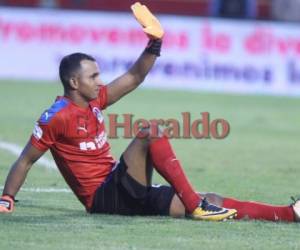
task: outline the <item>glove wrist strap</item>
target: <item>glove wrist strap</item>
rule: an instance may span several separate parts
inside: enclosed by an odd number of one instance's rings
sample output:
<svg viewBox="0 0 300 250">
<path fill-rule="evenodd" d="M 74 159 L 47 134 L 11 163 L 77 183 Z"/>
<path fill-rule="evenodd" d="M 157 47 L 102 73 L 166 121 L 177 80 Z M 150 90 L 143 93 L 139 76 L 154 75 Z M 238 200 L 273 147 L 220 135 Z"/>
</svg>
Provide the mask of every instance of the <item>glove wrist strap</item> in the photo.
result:
<svg viewBox="0 0 300 250">
<path fill-rule="evenodd" d="M 160 53 L 162 44 L 162 40 L 160 39 L 150 39 L 145 50 L 145 52 L 156 55 L 156 56 L 160 56 Z"/>
</svg>

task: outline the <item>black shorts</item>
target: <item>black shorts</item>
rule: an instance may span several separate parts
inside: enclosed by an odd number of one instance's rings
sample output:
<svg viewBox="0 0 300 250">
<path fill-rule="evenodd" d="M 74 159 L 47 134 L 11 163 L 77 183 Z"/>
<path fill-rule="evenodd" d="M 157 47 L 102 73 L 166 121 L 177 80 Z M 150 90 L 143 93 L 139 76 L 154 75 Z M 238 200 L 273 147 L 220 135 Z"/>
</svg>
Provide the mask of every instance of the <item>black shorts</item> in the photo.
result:
<svg viewBox="0 0 300 250">
<path fill-rule="evenodd" d="M 118 214 L 123 215 L 169 215 L 170 204 L 175 193 L 174 189 L 171 186 L 162 186 L 164 185 L 147 187 L 142 185 L 132 178 L 127 172 L 127 166 L 122 156 L 119 162 L 114 170 L 110 174 L 105 181 L 97 190 L 95 194 L 93 204 L 90 212 L 93 213 Z"/>
</svg>

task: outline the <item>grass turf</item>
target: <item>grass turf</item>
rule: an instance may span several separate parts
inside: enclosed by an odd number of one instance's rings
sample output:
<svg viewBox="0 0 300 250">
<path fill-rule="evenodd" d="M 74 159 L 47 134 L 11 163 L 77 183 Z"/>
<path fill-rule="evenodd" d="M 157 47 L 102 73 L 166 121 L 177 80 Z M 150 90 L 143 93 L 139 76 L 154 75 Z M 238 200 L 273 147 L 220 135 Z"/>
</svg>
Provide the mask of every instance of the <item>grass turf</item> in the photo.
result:
<svg viewBox="0 0 300 250">
<path fill-rule="evenodd" d="M 290 195 L 299 194 L 300 186 L 299 178 L 300 174 L 299 142 L 300 126 L 299 107 L 300 99 L 294 98 L 263 96 L 248 96 L 228 95 L 181 91 L 166 91 L 139 89 L 108 109 L 105 113 L 133 113 L 135 118 L 174 118 L 181 119 L 181 112 L 190 112 L 193 119 L 200 118 L 200 112 L 210 111 L 211 119 L 225 118 L 231 125 L 230 135 L 224 140 L 173 139 L 172 144 L 182 162 L 191 181 L 199 191 L 212 191 L 246 200 L 250 199 L 278 204 L 288 204 Z M 227 249 L 231 248 L 250 249 L 300 249 L 299 224 L 276 223 L 252 221 L 239 221 L 220 223 L 213 223 L 163 217 L 127 217 L 102 215 L 92 216 L 85 213 L 83 208 L 71 193 L 39 193 L 21 191 L 17 198 L 21 200 L 16 206 L 16 212 L 10 215 L 0 215 L 0 249 L 183 249 Z M 56 95 L 60 95 L 62 90 L 59 84 L 40 84 L 32 82 L 0 81 L 0 103 L 1 107 L 0 140 L 15 143 L 21 146 L 26 143 L 36 121 L 43 110 L 50 106 Z M 37 165 L 32 168 L 24 185 L 27 188 L 66 188 L 64 181 L 57 171 L 49 170 Z M 5 151 L 0 151 L 0 184 L 4 182 L 10 166 L 16 157 Z M 113 154 L 118 157 L 131 140 L 119 138 L 110 140 Z M 154 175 L 154 183 L 164 182 L 159 176 Z"/>
</svg>

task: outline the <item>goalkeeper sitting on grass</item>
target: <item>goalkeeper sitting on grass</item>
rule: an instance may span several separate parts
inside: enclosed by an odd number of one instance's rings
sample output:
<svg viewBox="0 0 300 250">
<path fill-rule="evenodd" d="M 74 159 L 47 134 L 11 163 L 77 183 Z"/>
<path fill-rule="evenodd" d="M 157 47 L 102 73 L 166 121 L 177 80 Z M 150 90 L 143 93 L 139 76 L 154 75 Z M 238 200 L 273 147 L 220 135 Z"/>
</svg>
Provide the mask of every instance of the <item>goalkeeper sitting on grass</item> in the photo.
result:
<svg viewBox="0 0 300 250">
<path fill-rule="evenodd" d="M 98 66 L 94 58 L 88 55 L 80 53 L 71 54 L 63 58 L 60 64 L 59 73 L 64 89 L 64 96 L 57 97 L 55 103 L 46 111 L 41 116 L 28 143 L 18 159 L 13 165 L 8 175 L 0 202 L 0 212 L 12 212 L 14 208 L 14 198 L 22 185 L 31 166 L 49 149 L 61 173 L 76 196 L 90 213 L 103 213 L 127 215 L 158 215 L 185 216 L 195 219 L 217 221 L 235 218 L 245 218 L 270 220 L 293 221 L 299 220 L 300 210 L 300 201 L 295 201 L 291 206 L 274 206 L 260 203 L 239 201 L 231 198 L 224 198 L 214 193 L 197 193 L 190 184 L 167 138 L 162 135 L 154 137 L 150 134 L 151 128 L 145 128 L 141 130 L 136 138 L 131 142 L 118 161 L 111 156 L 110 149 L 106 136 L 102 111 L 136 88 L 141 84 L 153 65 L 160 52 L 164 31 L 156 17 L 143 5 L 137 3 L 132 6 L 133 13 L 150 40 L 145 50 L 129 71 L 107 85 L 103 85 L 101 80 Z M 151 186 L 153 168 L 166 179 L 170 186 Z"/>
</svg>

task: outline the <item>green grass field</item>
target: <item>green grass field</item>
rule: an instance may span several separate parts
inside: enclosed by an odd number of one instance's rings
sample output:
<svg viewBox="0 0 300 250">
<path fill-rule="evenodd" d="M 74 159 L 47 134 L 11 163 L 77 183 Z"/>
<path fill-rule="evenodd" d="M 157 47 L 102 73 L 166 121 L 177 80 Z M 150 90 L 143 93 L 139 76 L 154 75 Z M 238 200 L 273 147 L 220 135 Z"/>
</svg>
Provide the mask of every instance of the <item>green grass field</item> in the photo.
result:
<svg viewBox="0 0 300 250">
<path fill-rule="evenodd" d="M 242 199 L 249 199 L 279 204 L 288 204 L 290 195 L 300 195 L 300 145 L 299 141 L 300 127 L 300 118 L 299 113 L 300 99 L 293 98 L 262 96 L 241 96 L 179 91 L 164 91 L 140 89 L 125 98 L 107 110 L 106 113 L 133 113 L 135 118 L 181 118 L 181 112 L 191 112 L 193 119 L 200 118 L 200 112 L 209 111 L 212 119 L 224 118 L 231 124 L 230 135 L 224 140 L 173 139 L 172 143 L 192 182 L 199 191 L 212 191 Z M 47 169 L 36 164 L 30 172 L 24 186 L 27 191 L 20 191 L 17 197 L 20 201 L 17 203 L 15 213 L 8 215 L 0 215 L 0 249 L 173 249 L 300 249 L 300 224 L 275 223 L 254 221 L 237 221 L 217 223 L 195 221 L 165 217 L 129 217 L 86 214 L 82 206 L 71 193 L 50 193 L 30 191 L 30 188 L 68 188 L 57 171 Z M 60 84 L 41 84 L 25 82 L 0 81 L 0 140 L 22 146 L 27 142 L 35 122 L 46 108 L 50 106 L 56 96 L 61 94 Z M 3 186 L 8 170 L 17 157 L 5 150 L 0 150 L 0 186 Z M 126 147 L 130 140 L 114 139 L 111 143 L 115 157 L 119 156 Z M 164 181 L 155 174 L 153 182 L 158 183 Z"/>
</svg>

